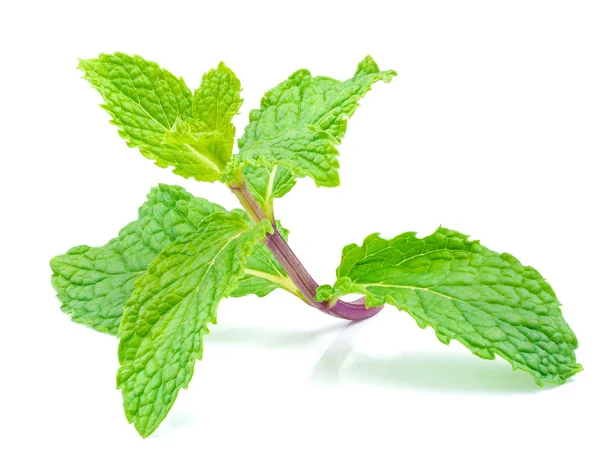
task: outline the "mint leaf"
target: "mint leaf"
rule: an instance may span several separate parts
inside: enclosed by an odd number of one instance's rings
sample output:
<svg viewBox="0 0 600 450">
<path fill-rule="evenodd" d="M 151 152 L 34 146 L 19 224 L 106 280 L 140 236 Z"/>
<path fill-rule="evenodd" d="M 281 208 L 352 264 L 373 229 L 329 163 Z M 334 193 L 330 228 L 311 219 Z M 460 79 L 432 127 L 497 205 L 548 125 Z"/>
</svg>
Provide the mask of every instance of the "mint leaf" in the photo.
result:
<svg viewBox="0 0 600 450">
<path fill-rule="evenodd" d="M 334 138 L 341 141 L 345 134 L 348 120 L 359 106 L 358 102 L 371 88 L 372 84 L 378 81 L 390 82 L 396 74 L 394 70 L 380 71 L 372 57 L 367 56 L 358 66 L 353 77 L 343 82 L 324 76 L 313 77 L 307 69 L 298 70 L 282 83 L 265 93 L 259 110 L 251 110 L 250 121 L 239 144 L 242 150 L 249 142 L 266 139 L 272 139 L 291 131 L 302 130 L 311 125 L 319 130 L 326 131 Z"/>
<path fill-rule="evenodd" d="M 204 75 L 200 86 L 194 93 L 192 108 L 193 118 L 184 121 L 178 118 L 172 128 L 165 133 L 165 139 L 167 143 L 186 145 L 200 153 L 208 155 L 217 159 L 219 168 L 224 167 L 231 158 L 235 133 L 235 128 L 231 122 L 233 117 L 238 111 L 242 103 L 240 96 L 241 88 L 240 82 L 235 75 L 222 61 L 216 69 L 212 69 Z"/>
<path fill-rule="evenodd" d="M 53 271 L 52 283 L 62 304 L 61 309 L 72 317 L 74 321 L 91 327 L 99 331 L 116 334 L 126 299 L 133 290 L 133 284 L 147 269 L 149 264 L 168 246 L 180 236 L 190 231 L 196 231 L 200 222 L 210 215 L 219 212 L 226 212 L 223 208 L 206 200 L 193 197 L 181 187 L 162 184 L 150 191 L 147 201 L 139 208 L 137 220 L 128 224 L 119 232 L 119 236 L 101 247 L 78 246 L 71 249 L 66 254 L 57 256 L 51 260 L 50 264 Z"/>
<path fill-rule="evenodd" d="M 239 281 L 237 288 L 229 295 L 232 297 L 241 297 L 253 294 L 259 297 L 265 296 L 277 288 L 280 287 L 297 296 L 302 298 L 302 295 L 288 277 L 285 271 L 271 252 L 264 244 L 260 243 L 256 247 L 250 256 L 246 259 L 245 268 L 245 275 L 243 279 Z M 283 227 L 279 221 L 277 221 L 277 229 L 287 242 L 289 231 Z"/>
<path fill-rule="evenodd" d="M 523 265 L 514 257 L 506 253 L 499 254 L 455 231 L 439 228 L 434 234 L 420 239 L 411 232 L 402 234 L 390 240 L 382 239 L 376 234 L 367 237 L 361 247 L 354 244 L 344 248 L 334 287 L 324 285 L 318 289 L 317 300 L 332 300 L 349 293 L 367 294 L 366 307 L 378 306 L 388 303 L 408 312 L 422 328 L 433 327 L 439 340 L 447 344 L 452 339 L 458 340 L 476 355 L 485 359 L 492 359 L 498 355 L 510 362 L 515 370 L 519 368 L 530 373 L 539 385 L 548 382 L 561 384 L 583 368 L 576 361 L 574 351 L 578 345 L 577 338 L 563 318 L 557 298 L 551 287 L 535 269 Z"/>
<path fill-rule="evenodd" d="M 217 213 L 210 216 L 201 223 L 198 232 L 188 233 L 165 249 L 150 266 L 148 272 L 135 283 L 136 287 L 126 304 L 122 322 L 119 329 L 119 360 L 121 365 L 117 377 L 117 384 L 122 391 L 126 416 L 143 437 L 150 435 L 165 417 L 173 404 L 180 388 L 186 388 L 192 376 L 195 359 L 202 359 L 202 336 L 209 332 L 208 323 L 216 323 L 216 311 L 220 300 L 229 294 L 244 275 L 243 263 L 257 243 L 272 229 L 270 223 L 265 220 L 250 230 L 244 218 L 235 213 Z"/>
<path fill-rule="evenodd" d="M 245 167 L 243 171 L 247 184 L 249 190 L 268 218 L 272 220 L 274 216 L 272 206 L 274 198 L 281 198 L 295 186 L 296 180 L 289 170 L 284 167 L 279 165 L 269 169 L 263 166 L 254 166 L 250 165 Z"/>
<path fill-rule="evenodd" d="M 285 134 L 269 140 L 259 140 L 246 144 L 245 148 L 234 161 L 232 165 L 233 170 L 250 165 L 257 167 L 266 167 L 271 172 L 280 166 L 286 169 L 295 177 L 303 177 L 308 176 L 312 178 L 318 186 L 324 186 L 333 187 L 339 185 L 339 175 L 337 170 L 339 166 L 337 159 L 338 152 L 335 146 L 336 142 L 328 133 L 311 128 L 302 130 L 290 131 Z M 259 183 L 269 182 L 271 180 L 261 180 Z"/>
<path fill-rule="evenodd" d="M 194 93 L 192 109 L 194 119 L 204 124 L 209 132 L 217 133 L 221 139 L 220 144 L 212 151 L 223 165 L 231 159 L 235 132 L 235 128 L 232 123 L 232 119 L 238 112 L 243 102 L 240 96 L 241 90 L 241 83 L 234 73 L 222 61 L 216 69 L 212 69 L 203 76 L 201 85 Z"/>
<path fill-rule="evenodd" d="M 285 81 L 265 94 L 261 102 L 261 108 L 250 112 L 250 122 L 239 142 L 241 151 L 237 157 L 237 166 L 264 165 L 268 168 L 266 172 L 244 171 L 251 192 L 263 192 L 262 186 L 268 186 L 272 169 L 282 166 L 287 170 L 278 171 L 272 184 L 281 188 L 277 191 L 273 190 L 265 199 L 257 198 L 263 208 L 268 209 L 272 199 L 286 194 L 295 184 L 289 181 L 291 175 L 295 177 L 311 176 L 318 185 L 335 186 L 339 184 L 337 156 L 334 146 L 340 143 L 345 134 L 348 119 L 358 107 L 358 102 L 370 89 L 373 83 L 382 80 L 387 83 L 396 75 L 394 71 L 380 71 L 373 59 L 368 56 L 359 65 L 353 77 L 343 82 L 322 76 L 313 77 L 308 70 L 303 69 L 294 73 Z M 288 178 L 283 184 L 280 178 Z"/>
<path fill-rule="evenodd" d="M 142 154 L 164 168 L 172 166 L 175 173 L 186 178 L 192 177 L 199 181 L 216 181 L 219 177 L 224 163 L 208 149 L 202 146 L 195 147 L 185 143 L 170 143 L 165 140 L 165 133 L 171 130 L 176 124 L 177 118 L 184 122 L 193 117 L 193 98 L 191 92 L 182 79 L 176 77 L 153 62 L 147 61 L 138 56 L 131 56 L 121 53 L 110 54 L 102 54 L 96 59 L 80 60 L 79 68 L 84 72 L 84 76 L 102 96 L 105 102 L 102 106 L 112 115 L 112 121 L 119 129 L 119 133 L 127 142 L 128 146 L 139 148 Z"/>
<path fill-rule="evenodd" d="M 166 248 L 184 234 L 199 230 L 200 223 L 211 214 L 227 212 L 224 208 L 205 199 L 194 197 L 181 187 L 161 184 L 150 191 L 147 202 L 139 209 L 138 219 L 130 223 L 119 232 L 119 236 L 101 247 L 78 246 L 52 259 L 50 263 L 53 272 L 52 283 L 62 304 L 61 309 L 72 317 L 73 321 L 89 326 L 98 331 L 116 334 L 126 301 L 133 290 L 134 282 L 146 272 L 149 264 Z M 255 275 L 246 275 L 239 288 L 231 294 L 237 297 L 252 294 L 262 296 L 280 286 L 279 282 L 285 287 L 291 285 L 287 275 L 263 243 L 258 243 L 246 265 Z M 236 210 L 249 224 L 250 220 L 244 212 Z M 256 275 L 266 278 L 257 279 Z"/>
</svg>

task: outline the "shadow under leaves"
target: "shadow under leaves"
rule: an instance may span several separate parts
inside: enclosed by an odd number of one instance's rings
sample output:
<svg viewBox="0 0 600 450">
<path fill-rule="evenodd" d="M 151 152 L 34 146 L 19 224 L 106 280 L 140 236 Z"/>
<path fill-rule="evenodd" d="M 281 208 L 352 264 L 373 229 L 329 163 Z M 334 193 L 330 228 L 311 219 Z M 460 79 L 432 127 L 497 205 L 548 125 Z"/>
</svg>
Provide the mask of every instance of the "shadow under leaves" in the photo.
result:
<svg viewBox="0 0 600 450">
<path fill-rule="evenodd" d="M 274 329 L 254 326 L 231 328 L 226 328 L 220 327 L 206 336 L 205 341 L 206 345 L 223 346 L 247 346 L 259 348 L 272 348 L 291 347 L 304 345 L 331 331 L 335 331 L 340 329 L 340 324 L 334 324 L 310 331 L 300 330 Z"/>
<path fill-rule="evenodd" d="M 495 360 L 484 360 L 468 354 L 457 354 L 441 348 L 440 351 L 406 352 L 390 358 L 375 358 L 353 351 L 357 335 L 367 322 L 348 324 L 335 338 L 314 368 L 310 378 L 312 383 L 336 385 L 341 384 L 340 372 L 345 381 L 363 383 L 369 385 L 401 389 L 416 389 L 429 392 L 468 393 L 495 393 L 499 394 L 518 393 L 537 393 L 557 386 L 548 385 L 543 389 L 539 388 L 530 375 L 522 371 L 513 371 L 509 363 L 499 358 Z"/>
</svg>

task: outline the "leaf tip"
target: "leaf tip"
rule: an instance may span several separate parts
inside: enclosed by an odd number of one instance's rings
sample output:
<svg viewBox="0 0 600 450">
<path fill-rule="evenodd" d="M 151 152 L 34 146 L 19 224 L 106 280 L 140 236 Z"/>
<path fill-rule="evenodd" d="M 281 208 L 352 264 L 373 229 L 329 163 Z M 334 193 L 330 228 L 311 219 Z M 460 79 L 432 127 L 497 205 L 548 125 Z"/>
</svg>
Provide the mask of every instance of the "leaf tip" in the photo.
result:
<svg viewBox="0 0 600 450">
<path fill-rule="evenodd" d="M 76 70 L 80 70 L 85 71 L 84 69 L 84 65 L 86 60 L 82 59 L 84 58 L 77 57 L 78 65 L 77 63 Z"/>
<path fill-rule="evenodd" d="M 227 64 L 223 61 L 220 61 L 217 67 L 218 70 L 220 71 L 227 72 L 231 72 L 231 70 Z"/>
</svg>

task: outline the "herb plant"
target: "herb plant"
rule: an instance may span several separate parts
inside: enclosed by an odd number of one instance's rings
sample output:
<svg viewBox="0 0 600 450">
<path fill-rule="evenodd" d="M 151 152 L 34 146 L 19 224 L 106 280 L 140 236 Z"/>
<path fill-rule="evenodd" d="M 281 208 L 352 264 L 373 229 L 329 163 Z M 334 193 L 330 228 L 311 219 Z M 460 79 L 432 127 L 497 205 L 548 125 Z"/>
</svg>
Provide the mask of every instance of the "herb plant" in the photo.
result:
<svg viewBox="0 0 600 450">
<path fill-rule="evenodd" d="M 203 198 L 194 197 L 179 186 L 162 185 L 152 188 L 136 219 L 124 227 L 117 236 L 102 247 L 77 246 L 51 260 L 52 282 L 64 310 L 74 321 L 119 337 L 117 385 L 122 391 L 125 414 L 144 438 L 154 432 L 171 408 L 180 389 L 188 387 L 196 360 L 202 358 L 202 339 L 215 319 L 220 299 L 254 294 L 261 297 L 280 287 L 320 311 L 342 319 L 360 320 L 373 316 L 387 303 L 411 315 L 422 329 L 430 325 L 444 344 L 455 338 L 480 358 L 494 359 L 497 354 L 519 369 L 529 372 L 541 387 L 545 382 L 560 384 L 582 369 L 575 356 L 577 338 L 563 318 L 555 292 L 539 273 L 507 253 L 496 253 L 457 231 L 441 228 L 423 239 L 411 231 L 387 240 L 373 233 L 360 245 L 345 246 L 334 285 L 318 286 L 288 246 L 287 232 L 275 218 L 273 203 L 292 189 L 298 178 L 309 176 L 319 186 L 339 186 L 338 146 L 346 131 L 347 121 L 374 82 L 390 82 L 396 72 L 380 70 L 371 56 L 360 62 L 354 75 L 344 82 L 300 70 L 264 95 L 259 109 L 253 110 L 242 137 L 238 140 L 239 152 L 233 154 L 235 130 L 232 120 L 242 104 L 240 81 L 223 62 L 203 76 L 199 88 L 192 92 L 181 78 L 140 57 L 117 53 L 79 61 L 84 76 L 103 97 L 106 109 L 128 145 L 136 148 L 162 168 L 173 167 L 176 174 L 199 181 L 224 183 L 239 200 L 244 209 L 228 210 Z M 341 297 L 352 292 L 365 295 L 359 301 L 345 302 Z"/>
</svg>

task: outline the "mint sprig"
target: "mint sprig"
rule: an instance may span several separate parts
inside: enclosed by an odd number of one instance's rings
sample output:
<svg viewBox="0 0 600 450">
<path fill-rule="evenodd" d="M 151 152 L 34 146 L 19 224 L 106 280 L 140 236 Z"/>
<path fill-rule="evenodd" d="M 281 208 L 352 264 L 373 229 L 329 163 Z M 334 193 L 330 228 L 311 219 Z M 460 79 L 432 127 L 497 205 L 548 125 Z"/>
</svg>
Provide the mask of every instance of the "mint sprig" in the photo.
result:
<svg viewBox="0 0 600 450">
<path fill-rule="evenodd" d="M 181 388 L 189 386 L 196 360 L 202 358 L 202 337 L 216 321 L 218 302 L 227 296 L 265 295 L 280 287 L 323 313 L 350 320 L 362 320 L 377 314 L 387 303 L 409 313 L 423 329 L 430 325 L 444 344 L 455 338 L 479 357 L 492 360 L 498 354 L 515 368 L 529 372 L 537 383 L 561 384 L 583 368 L 575 359 L 577 338 L 562 316 L 558 298 L 544 277 L 507 253 L 496 253 L 456 231 L 440 228 L 430 236 L 418 238 L 415 233 L 403 233 L 390 240 L 371 234 L 361 246 L 353 244 L 344 248 L 335 284 L 319 286 L 289 247 L 286 230 L 275 220 L 274 199 L 282 197 L 293 188 L 298 178 L 311 177 L 319 187 L 339 185 L 339 150 L 349 119 L 374 83 L 392 81 L 395 71 L 381 71 L 370 56 L 361 61 L 352 77 L 343 82 L 300 70 L 264 95 L 259 109 L 252 110 L 242 138 L 238 140 L 239 152 L 233 155 L 235 131 L 233 120 L 242 103 L 241 83 L 223 62 L 203 76 L 199 88 L 192 92 L 180 78 L 141 57 L 117 53 L 80 61 L 80 70 L 104 99 L 104 107 L 130 147 L 136 147 L 146 157 L 184 177 L 209 182 L 222 181 L 239 200 L 244 210 L 228 210 L 175 186 L 161 185 L 152 189 L 134 221 L 125 226 L 116 237 L 101 247 L 78 246 L 51 260 L 52 282 L 63 309 L 74 321 L 119 337 L 118 387 L 122 390 L 126 417 L 144 438 L 154 432 L 170 410 Z M 353 292 L 365 296 L 349 303 L 341 298 Z"/>
</svg>

